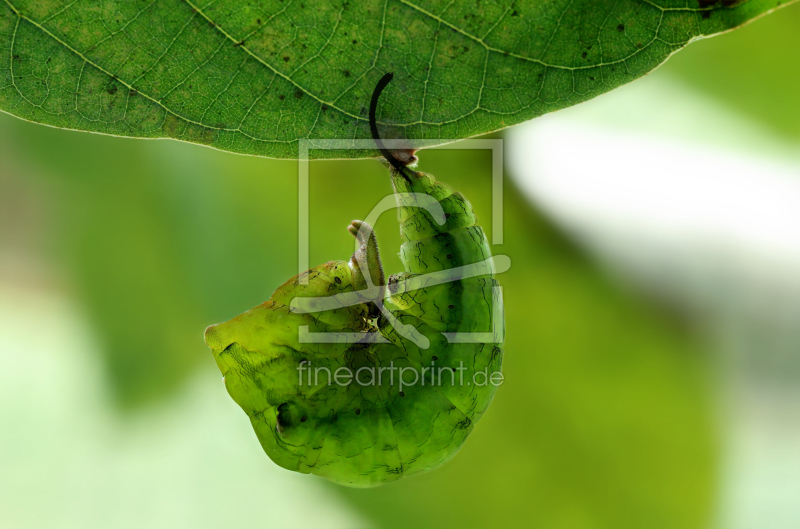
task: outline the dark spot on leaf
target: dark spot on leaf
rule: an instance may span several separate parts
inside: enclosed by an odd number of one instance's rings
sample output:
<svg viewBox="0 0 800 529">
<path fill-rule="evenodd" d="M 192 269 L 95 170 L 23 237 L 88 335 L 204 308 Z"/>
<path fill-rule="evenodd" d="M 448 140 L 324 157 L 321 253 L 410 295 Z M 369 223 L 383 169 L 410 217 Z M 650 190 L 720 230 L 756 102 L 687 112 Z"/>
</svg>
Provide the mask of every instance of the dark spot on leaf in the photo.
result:
<svg viewBox="0 0 800 529">
<path fill-rule="evenodd" d="M 357 44 L 357 40 L 352 40 L 352 44 Z"/>
<path fill-rule="evenodd" d="M 343 75 L 346 77 L 350 77 L 351 75 L 351 73 L 347 70 L 342 70 Z"/>
<path fill-rule="evenodd" d="M 405 395 L 403 391 L 400 391 L 399 394 L 402 397 L 406 396 Z"/>
<path fill-rule="evenodd" d="M 721 5 L 725 7 L 732 7 L 737 4 L 741 3 L 741 0 L 698 0 L 699 7 L 702 8 L 715 7 L 713 6 Z"/>
<path fill-rule="evenodd" d="M 304 95 L 302 91 L 300 90 L 296 90 L 294 94 L 294 97 L 298 99 L 301 99 L 303 96 Z"/>
<path fill-rule="evenodd" d="M 135 90 L 130 90 L 129 92 L 129 96 L 132 97 L 134 97 L 138 95 L 138 92 Z"/>
<path fill-rule="evenodd" d="M 589 77 L 590 80 L 594 81 L 596 79 L 593 77 Z"/>
<path fill-rule="evenodd" d="M 342 282 L 340 277 L 335 277 L 334 280 L 337 284 L 341 284 Z M 322 107 L 325 108 L 327 107 Z"/>
<path fill-rule="evenodd" d="M 300 420 L 301 422 L 305 422 L 307 420 L 307 416 L 302 416 Z"/>
<path fill-rule="evenodd" d="M 279 100 L 283 100 L 285 99 L 285 95 L 280 95 L 278 96 Z"/>
<path fill-rule="evenodd" d="M 277 409 L 277 426 L 280 432 L 284 428 L 291 426 L 290 419 L 290 407 L 289 403 L 282 403 Z"/>
<path fill-rule="evenodd" d="M 256 21 L 258 25 L 262 24 L 262 23 L 261 19 L 257 19 Z"/>
<path fill-rule="evenodd" d="M 619 24 L 616 29 L 620 32 L 624 32 L 625 28 L 626 27 L 622 24 Z"/>
<path fill-rule="evenodd" d="M 448 306 L 449 309 L 454 309 L 455 307 L 455 306 L 451 304 L 449 305 Z"/>
<path fill-rule="evenodd" d="M 357 414 L 355 415 L 360 415 L 361 411 L 360 409 L 356 409 L 355 413 Z"/>
<path fill-rule="evenodd" d="M 432 360 L 434 361 L 437 361 L 438 359 L 438 357 L 436 356 L 432 356 Z"/>
<path fill-rule="evenodd" d="M 582 58 L 586 58 L 588 54 L 588 53 L 584 51 L 582 54 Z"/>
<path fill-rule="evenodd" d="M 239 42 L 234 44 L 234 47 L 239 47 L 244 45 L 245 44 L 245 40 L 243 40 Z"/>
<path fill-rule="evenodd" d="M 114 84 L 110 84 L 106 89 L 107 93 L 111 95 L 113 95 L 118 91 L 118 87 Z"/>
<path fill-rule="evenodd" d="M 288 56 L 284 56 L 283 58 L 284 62 L 288 62 L 290 59 L 290 57 Z"/>
<path fill-rule="evenodd" d="M 511 16 L 514 17 L 518 16 L 518 12 L 516 10 L 512 12 Z"/>
<path fill-rule="evenodd" d="M 702 16 L 703 19 L 707 19 L 710 18 L 711 14 L 711 11 L 703 11 L 701 16 Z"/>
</svg>

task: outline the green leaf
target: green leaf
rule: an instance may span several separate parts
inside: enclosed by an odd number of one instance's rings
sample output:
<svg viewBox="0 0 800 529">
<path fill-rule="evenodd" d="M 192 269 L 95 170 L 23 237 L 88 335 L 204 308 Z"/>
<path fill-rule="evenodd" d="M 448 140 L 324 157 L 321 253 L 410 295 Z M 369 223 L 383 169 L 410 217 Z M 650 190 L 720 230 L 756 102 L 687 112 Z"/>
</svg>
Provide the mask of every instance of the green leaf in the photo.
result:
<svg viewBox="0 0 800 529">
<path fill-rule="evenodd" d="M 788 2 L 777 0 L 542 0 L 514 3 L 387 0 L 377 1 L 270 0 L 262 2 L 175 0 L 76 0 L 71 2 L 6 0 L 0 1 L 0 49 L 7 54 L 0 71 L 0 109 L 22 118 L 59 127 L 133 137 L 178 139 L 234 152 L 281 158 L 297 158 L 299 138 L 370 138 L 366 109 L 374 86 L 383 74 L 392 70 L 396 77 L 384 95 L 377 113 L 385 136 L 413 139 L 463 138 L 497 130 L 589 99 L 646 74 L 693 39 L 731 29 Z M 363 157 L 376 152 L 316 151 L 311 156 Z"/>
</svg>

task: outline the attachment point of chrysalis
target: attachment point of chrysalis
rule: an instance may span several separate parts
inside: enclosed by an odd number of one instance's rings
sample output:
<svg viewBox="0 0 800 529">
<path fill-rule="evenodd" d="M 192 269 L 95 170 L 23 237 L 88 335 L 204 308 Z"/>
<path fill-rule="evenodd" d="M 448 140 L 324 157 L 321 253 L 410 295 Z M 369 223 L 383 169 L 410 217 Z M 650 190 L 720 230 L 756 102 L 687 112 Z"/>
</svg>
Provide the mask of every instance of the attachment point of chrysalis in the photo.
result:
<svg viewBox="0 0 800 529">
<path fill-rule="evenodd" d="M 419 161 L 419 159 L 416 155 L 417 149 L 409 148 L 407 149 L 390 150 L 391 154 L 404 166 L 408 167 L 412 167 L 416 165 Z"/>
</svg>

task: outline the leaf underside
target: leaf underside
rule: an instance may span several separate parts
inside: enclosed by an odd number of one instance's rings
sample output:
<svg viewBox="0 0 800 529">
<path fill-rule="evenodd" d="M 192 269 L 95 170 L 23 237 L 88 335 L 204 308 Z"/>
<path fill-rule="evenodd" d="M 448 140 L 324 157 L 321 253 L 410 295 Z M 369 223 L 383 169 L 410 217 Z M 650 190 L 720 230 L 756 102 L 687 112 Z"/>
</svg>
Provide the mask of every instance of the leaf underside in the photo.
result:
<svg viewBox="0 0 800 529">
<path fill-rule="evenodd" d="M 230 0 L 68 0 L 62 1 L 0 0 L 0 65 L 0 109 L 27 120 L 64 128 L 137 138 L 172 138 L 238 153 L 278 158 L 298 158 L 300 139 L 369 139 L 367 114 L 371 93 L 382 74 L 394 72 L 394 80 L 383 94 L 377 114 L 384 137 L 443 142 L 498 130 L 593 98 L 648 73 L 691 40 L 733 28 L 788 2 L 777 0 L 532 0 L 527 2 L 424 0 L 270 0 L 246 2 Z M 350 151 L 310 150 L 313 158 L 376 156 L 376 151 Z"/>
</svg>

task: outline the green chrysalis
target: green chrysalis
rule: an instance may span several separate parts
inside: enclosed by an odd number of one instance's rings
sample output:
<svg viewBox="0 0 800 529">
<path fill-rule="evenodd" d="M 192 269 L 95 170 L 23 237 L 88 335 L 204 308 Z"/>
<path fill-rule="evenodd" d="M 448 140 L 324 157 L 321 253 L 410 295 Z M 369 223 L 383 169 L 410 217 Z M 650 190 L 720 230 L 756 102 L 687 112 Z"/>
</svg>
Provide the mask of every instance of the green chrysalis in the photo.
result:
<svg viewBox="0 0 800 529">
<path fill-rule="evenodd" d="M 472 340 L 473 333 L 491 333 L 502 324 L 501 302 L 488 243 L 467 199 L 425 173 L 391 169 L 402 239 L 401 255 L 406 271 L 384 280 L 376 238 L 367 224 L 356 220 L 349 228 L 361 245 L 350 261 L 330 261 L 294 277 L 276 289 L 269 301 L 229 321 L 208 327 L 204 336 L 223 375 L 228 394 L 246 411 L 263 447 L 273 461 L 290 470 L 319 475 L 340 484 L 359 487 L 375 486 L 437 467 L 455 455 L 491 401 L 497 386 L 486 379 L 500 372 L 502 356 L 500 333 L 490 334 L 491 340 Z M 312 343 L 302 339 L 301 333 L 328 333 L 329 343 Z M 422 197 L 441 206 L 438 220 L 431 207 L 420 207 Z M 307 312 L 297 309 L 299 300 L 305 302 Z"/>
</svg>

